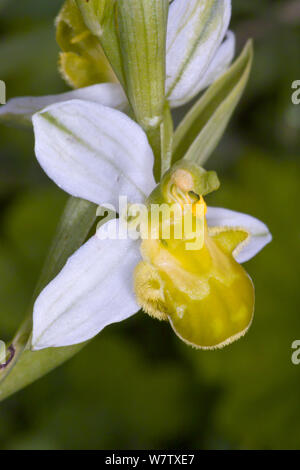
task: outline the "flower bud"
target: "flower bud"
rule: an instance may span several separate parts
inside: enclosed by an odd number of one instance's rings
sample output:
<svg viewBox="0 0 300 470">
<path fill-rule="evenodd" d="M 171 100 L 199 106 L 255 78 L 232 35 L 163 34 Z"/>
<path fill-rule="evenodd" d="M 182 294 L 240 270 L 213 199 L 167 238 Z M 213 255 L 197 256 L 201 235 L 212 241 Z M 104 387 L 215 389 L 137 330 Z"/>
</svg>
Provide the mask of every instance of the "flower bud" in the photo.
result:
<svg viewBox="0 0 300 470">
<path fill-rule="evenodd" d="M 103 82 L 113 82 L 117 81 L 114 73 L 104 53 L 99 40 L 87 27 L 75 0 L 66 0 L 56 20 L 56 35 L 57 41 L 63 52 L 60 53 L 59 62 L 59 66 L 63 77 L 69 85 L 75 88 L 79 88 Z"/>
</svg>

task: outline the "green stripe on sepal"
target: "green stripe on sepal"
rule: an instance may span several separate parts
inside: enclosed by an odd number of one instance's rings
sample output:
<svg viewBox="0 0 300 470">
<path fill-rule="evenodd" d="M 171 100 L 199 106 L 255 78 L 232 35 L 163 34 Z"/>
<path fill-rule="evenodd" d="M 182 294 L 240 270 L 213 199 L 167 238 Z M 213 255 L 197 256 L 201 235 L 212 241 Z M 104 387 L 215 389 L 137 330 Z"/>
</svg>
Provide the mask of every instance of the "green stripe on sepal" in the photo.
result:
<svg viewBox="0 0 300 470">
<path fill-rule="evenodd" d="M 199 99 L 186 116 L 177 129 L 174 136 L 173 157 L 173 163 L 183 158 L 193 161 L 201 165 L 205 163 L 217 146 L 225 131 L 232 115 L 243 93 L 249 78 L 250 73 L 253 60 L 253 45 L 251 39 L 246 45 L 240 56 L 223 76 L 218 79 Z"/>
</svg>

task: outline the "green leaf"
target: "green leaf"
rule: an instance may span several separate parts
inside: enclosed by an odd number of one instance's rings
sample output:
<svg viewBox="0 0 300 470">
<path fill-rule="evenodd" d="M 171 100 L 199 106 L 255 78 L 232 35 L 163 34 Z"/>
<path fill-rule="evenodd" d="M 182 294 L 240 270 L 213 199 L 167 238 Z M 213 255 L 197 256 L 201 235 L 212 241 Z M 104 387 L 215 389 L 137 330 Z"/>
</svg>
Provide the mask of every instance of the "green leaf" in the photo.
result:
<svg viewBox="0 0 300 470">
<path fill-rule="evenodd" d="M 173 152 L 173 162 L 179 161 L 183 157 L 199 164 L 203 165 L 217 146 L 242 95 L 248 80 L 250 74 L 253 58 L 253 47 L 251 39 L 246 45 L 240 56 L 223 76 L 217 80 L 200 98 L 188 113 L 175 132 Z"/>
<path fill-rule="evenodd" d="M 0 401 L 24 387 L 45 374 L 69 358 L 82 348 L 84 344 L 63 348 L 53 348 L 37 352 L 33 352 L 25 350 L 28 345 L 32 328 L 32 303 L 29 309 L 29 315 L 17 333 L 11 344 L 14 349 L 14 356 L 7 366 L 0 371 Z M 70 198 L 67 204 L 50 251 L 35 292 L 33 301 L 46 285 L 57 275 L 73 252 L 80 247 L 87 237 L 96 217 L 96 206 L 89 202 L 74 198 Z"/>
</svg>

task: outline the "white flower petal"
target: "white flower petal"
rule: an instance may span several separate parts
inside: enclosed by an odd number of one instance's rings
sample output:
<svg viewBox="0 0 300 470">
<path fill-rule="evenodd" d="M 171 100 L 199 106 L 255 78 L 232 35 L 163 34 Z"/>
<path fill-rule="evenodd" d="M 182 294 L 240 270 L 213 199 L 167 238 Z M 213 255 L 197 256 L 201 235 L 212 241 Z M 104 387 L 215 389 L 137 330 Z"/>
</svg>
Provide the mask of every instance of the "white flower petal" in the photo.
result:
<svg viewBox="0 0 300 470">
<path fill-rule="evenodd" d="M 97 204 L 111 204 L 118 209 L 118 195 L 127 196 L 130 202 L 142 202 L 155 186 L 153 174 L 153 153 L 143 130 L 132 120 L 127 116 L 119 111 L 94 103 L 78 100 L 74 100 L 53 105 L 34 115 L 33 120 L 36 143 L 35 149 L 37 158 L 40 164 L 49 177 L 59 186 L 67 192 L 74 196 L 89 200 Z"/>
<path fill-rule="evenodd" d="M 172 107 L 180 106 L 194 97 L 201 89 L 201 82 L 211 63 L 224 37 L 229 25 L 231 14 L 231 0 L 176 0 L 170 5 L 167 38 L 167 76 L 166 87 L 170 102 Z"/>
<path fill-rule="evenodd" d="M 103 83 L 56 95 L 52 95 L 37 97 L 21 97 L 10 99 L 5 106 L 0 107 L 0 119 L 13 123 L 24 124 L 32 123 L 31 121 L 33 114 L 52 104 L 66 101 L 74 99 L 79 99 L 93 102 L 124 111 L 128 105 L 127 99 L 121 86 L 117 84 L 109 83 Z"/>
<path fill-rule="evenodd" d="M 207 222 L 209 227 L 238 227 L 246 229 L 250 235 L 250 236 L 245 245 L 242 245 L 241 250 L 234 256 L 239 263 L 243 263 L 249 260 L 265 247 L 272 240 L 272 236 L 267 226 L 259 220 L 251 216 L 241 213 L 221 208 L 212 207 L 208 207 L 207 214 Z"/>
<path fill-rule="evenodd" d="M 220 77 L 228 68 L 232 61 L 234 57 L 235 51 L 235 36 L 232 31 L 228 31 L 223 42 L 220 46 L 215 55 L 209 67 L 203 77 L 200 81 L 197 87 L 199 92 L 205 89 Z"/>
<path fill-rule="evenodd" d="M 139 246 L 137 242 L 129 239 L 123 240 L 101 240 L 95 235 L 73 255 L 69 259 L 65 266 L 57 277 L 44 289 L 35 302 L 33 317 L 33 331 L 32 346 L 34 350 L 52 347 L 67 346 L 83 342 L 93 337 L 109 324 L 121 321 L 131 316 L 139 310 L 133 290 L 133 271 L 140 259 Z M 102 227 L 107 231 L 107 226 L 119 225 L 118 221 L 112 220 Z"/>
</svg>

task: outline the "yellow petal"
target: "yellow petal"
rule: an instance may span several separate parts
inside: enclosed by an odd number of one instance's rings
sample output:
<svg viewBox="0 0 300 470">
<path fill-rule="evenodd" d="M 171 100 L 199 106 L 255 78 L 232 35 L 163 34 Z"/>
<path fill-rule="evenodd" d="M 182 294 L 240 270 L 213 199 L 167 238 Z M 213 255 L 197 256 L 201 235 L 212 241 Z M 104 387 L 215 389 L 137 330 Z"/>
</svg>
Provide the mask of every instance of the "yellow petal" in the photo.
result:
<svg viewBox="0 0 300 470">
<path fill-rule="evenodd" d="M 221 249 L 223 251 L 228 254 L 234 254 L 242 248 L 247 242 L 249 238 L 249 233 L 245 229 L 239 228 L 216 227 L 212 227 L 208 229 L 210 237 L 212 237 L 216 243 Z"/>
</svg>

